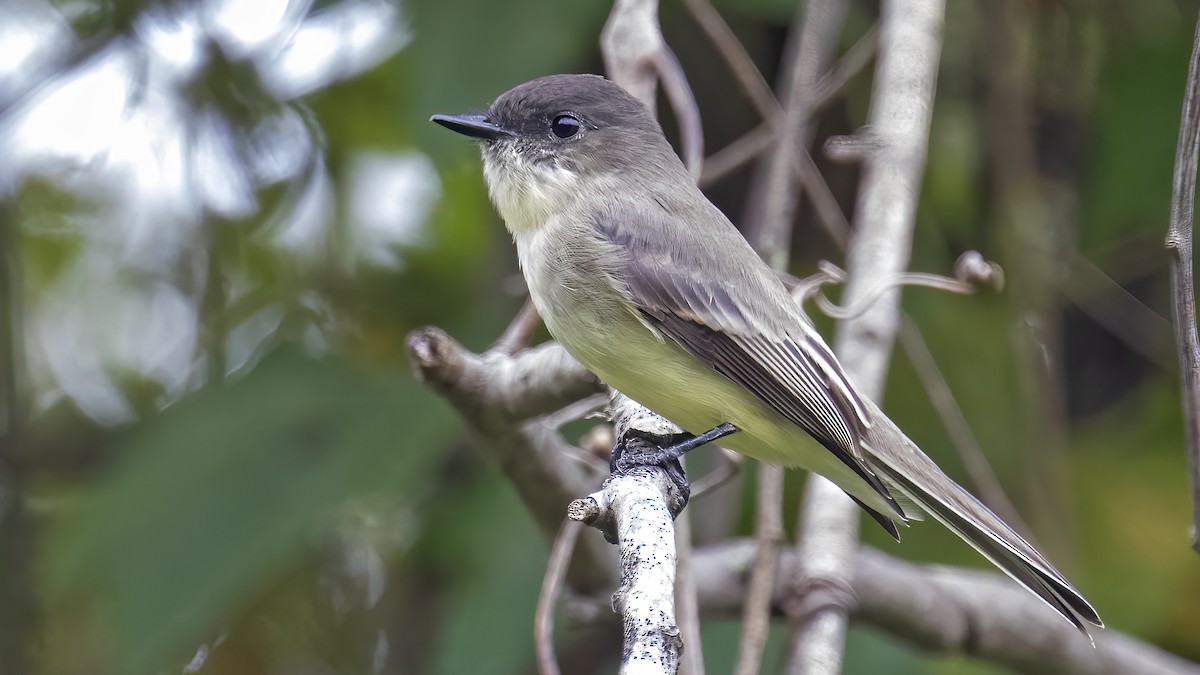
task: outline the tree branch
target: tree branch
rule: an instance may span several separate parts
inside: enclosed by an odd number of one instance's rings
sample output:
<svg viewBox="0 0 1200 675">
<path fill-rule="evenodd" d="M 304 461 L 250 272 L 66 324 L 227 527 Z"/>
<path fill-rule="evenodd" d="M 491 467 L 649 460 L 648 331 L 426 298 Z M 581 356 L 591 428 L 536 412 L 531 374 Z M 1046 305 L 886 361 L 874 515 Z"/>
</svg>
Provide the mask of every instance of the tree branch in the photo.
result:
<svg viewBox="0 0 1200 675">
<path fill-rule="evenodd" d="M 1193 496 L 1193 522 L 1191 540 L 1193 549 L 1200 553 L 1200 433 L 1200 344 L 1197 336 L 1192 246 L 1198 148 L 1200 144 L 1200 19 L 1198 21 L 1189 67 L 1175 162 L 1170 223 L 1166 239 L 1170 270 L 1176 343 L 1181 373 L 1181 390 L 1189 471 Z"/>
<path fill-rule="evenodd" d="M 900 3 L 893 0 L 882 4 L 879 43 L 870 123 L 881 144 L 864 165 L 856 215 L 856 233 L 848 253 L 847 266 L 850 276 L 845 293 L 845 304 L 853 306 L 882 279 L 894 278 L 906 268 L 924 165 L 940 51 L 941 30 L 944 8 L 942 0 L 925 0 Z M 790 669 L 791 673 L 838 673 L 847 624 L 847 599 L 843 590 L 850 587 L 849 564 L 855 550 L 859 519 L 858 510 L 839 488 L 815 474 L 808 481 L 802 518 L 797 590 L 805 596 L 799 605 L 807 611 L 797 619 Z M 878 400 L 883 389 L 889 357 L 899 322 L 899 291 L 894 288 L 862 315 L 839 324 L 834 347 L 851 380 L 865 395 Z"/>
<path fill-rule="evenodd" d="M 773 256 L 786 255 L 790 247 L 791 224 L 798 204 L 798 195 L 792 179 L 792 167 L 798 164 L 798 154 L 806 151 L 815 132 L 810 98 L 813 88 L 832 62 L 849 5 L 846 0 L 813 0 L 798 9 L 785 51 L 784 61 L 777 87 L 783 106 L 783 116 L 777 127 L 780 131 L 780 140 L 761 167 L 758 178 L 751 187 L 745 227 L 757 249 L 776 269 L 781 268 Z"/>
<path fill-rule="evenodd" d="M 560 675 L 561 671 L 555 654 L 553 637 L 554 609 L 561 592 L 568 565 L 582 527 L 578 522 L 567 519 L 563 523 L 553 542 L 535 612 L 534 635 L 536 660 L 538 668 L 538 675 Z"/>
<path fill-rule="evenodd" d="M 1095 636 L 1095 648 L 1080 640 L 1072 627 L 1047 611 L 1042 603 L 1006 578 L 988 571 L 911 563 L 864 546 L 847 561 L 853 572 L 852 611 L 855 619 L 935 653 L 964 655 L 1033 675 L 1121 675 L 1144 673 L 1200 675 L 1200 666 L 1110 628 Z M 708 614 L 735 613 L 746 590 L 745 569 L 754 556 L 755 542 L 745 539 L 696 549 L 694 565 L 703 608 Z M 780 559 L 782 581 L 801 563 L 794 551 L 785 551 Z M 772 605 L 779 613 L 789 594 L 782 583 L 775 588 Z"/>
<path fill-rule="evenodd" d="M 563 507 L 576 495 L 586 493 L 601 479 L 585 462 L 569 460 L 578 450 L 566 442 L 557 430 L 540 417 L 600 390 L 598 381 L 554 342 L 510 356 L 494 350 L 478 355 L 472 353 L 439 328 L 427 327 L 411 331 L 406 342 L 415 377 L 429 385 L 456 407 L 483 448 L 493 455 L 549 541 L 560 527 Z M 609 588 L 613 581 L 610 552 L 603 543 L 591 538 L 579 544 L 586 554 L 574 556 L 567 578 L 576 590 Z"/>
<path fill-rule="evenodd" d="M 662 468 L 648 466 L 611 475 L 600 490 L 568 505 L 568 517 L 600 529 L 608 540 L 619 545 L 620 583 L 612 598 L 612 607 L 622 618 L 624 636 L 620 674 L 673 675 L 678 669 L 683 644 L 675 617 L 676 552 L 673 519 L 683 508 L 683 498 Z M 610 414 L 616 425 L 615 434 L 618 439 L 625 437 L 631 429 L 657 436 L 668 436 L 679 432 L 679 428 L 614 390 L 611 395 Z"/>
</svg>

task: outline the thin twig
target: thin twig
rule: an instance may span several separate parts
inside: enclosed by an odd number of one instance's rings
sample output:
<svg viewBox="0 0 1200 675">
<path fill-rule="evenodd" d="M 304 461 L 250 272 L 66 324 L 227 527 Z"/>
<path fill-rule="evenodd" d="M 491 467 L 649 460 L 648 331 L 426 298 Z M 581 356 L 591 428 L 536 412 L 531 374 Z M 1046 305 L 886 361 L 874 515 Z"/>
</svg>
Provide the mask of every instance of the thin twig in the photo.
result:
<svg viewBox="0 0 1200 675">
<path fill-rule="evenodd" d="M 905 313 L 901 318 L 900 340 L 905 351 L 946 431 L 974 486 L 985 503 L 1026 538 L 1036 545 L 1036 540 L 1002 487 L 947 383 L 936 363 L 915 321 Z"/>
<path fill-rule="evenodd" d="M 760 462 L 757 485 L 756 508 L 755 554 L 751 565 L 750 580 L 743 604 L 742 617 L 742 628 L 734 670 L 735 675 L 756 675 L 760 669 L 762 654 L 768 635 L 772 592 L 774 587 L 778 568 L 778 560 L 784 537 L 782 513 L 784 473 L 782 467 Z"/>
<path fill-rule="evenodd" d="M 677 560 L 676 583 L 676 618 L 683 644 L 688 647 L 681 653 L 680 675 L 704 675 L 705 671 L 701 638 L 700 612 L 695 577 L 692 567 L 693 545 L 691 509 L 683 509 L 674 521 L 675 529 Z M 693 489 L 692 500 L 697 496 L 697 491 Z"/>
<path fill-rule="evenodd" d="M 511 355 L 528 346 L 531 335 L 535 331 L 541 320 L 531 299 L 527 298 L 524 304 L 493 346 L 493 349 L 502 354 Z"/>
<path fill-rule="evenodd" d="M 863 70 L 874 56 L 878 45 L 878 25 L 876 24 L 860 37 L 832 67 L 821 78 L 812 89 L 810 96 L 811 106 L 816 110 L 822 109 L 843 90 L 850 80 Z"/>
<path fill-rule="evenodd" d="M 664 44 L 656 54 L 654 61 L 656 70 L 679 127 L 681 140 L 681 153 L 684 164 L 693 180 L 699 180 L 702 173 L 704 162 L 704 139 L 699 108 L 682 67 L 673 51 Z"/>
<path fill-rule="evenodd" d="M 1185 425 L 1188 464 L 1193 497 L 1193 524 L 1191 536 L 1193 550 L 1200 552 L 1200 440 L 1200 343 L 1197 336 L 1192 246 L 1197 163 L 1197 156 L 1200 149 L 1200 20 L 1198 20 L 1189 67 L 1175 162 L 1170 223 L 1166 239 L 1170 270 L 1176 343 L 1181 374 L 1181 395 Z"/>
<path fill-rule="evenodd" d="M 848 246 L 850 227 L 845 215 L 807 148 L 795 157 L 793 169 L 799 181 L 811 199 L 820 223 L 835 244 L 843 250 Z"/>
<path fill-rule="evenodd" d="M 745 48 L 719 13 L 707 0 L 684 0 L 685 6 L 713 43 L 733 74 L 738 85 L 764 120 L 772 125 L 782 116 L 782 110 L 769 85 Z"/>
<path fill-rule="evenodd" d="M 554 540 L 536 606 L 534 632 L 535 651 L 539 675 L 560 675 L 560 670 L 555 653 L 553 636 L 554 610 L 561 592 L 572 553 L 582 527 L 581 523 L 565 518 Z"/>
<path fill-rule="evenodd" d="M 773 145 L 778 135 L 769 123 L 763 123 L 746 133 L 705 159 L 700 178 L 697 182 L 700 187 L 706 187 L 724 178 L 751 161 Z"/>
<path fill-rule="evenodd" d="M 740 474 L 741 469 L 745 461 L 744 457 L 730 450 L 718 446 L 722 460 L 718 468 L 691 483 L 692 490 L 691 497 L 693 501 L 711 491 L 718 489 Z"/>
<path fill-rule="evenodd" d="M 794 187 L 792 172 L 798 154 L 810 147 L 816 130 L 809 98 L 812 88 L 832 62 L 849 5 L 845 0 L 815 0 L 797 8 L 788 40 L 777 86 L 784 113 L 778 124 L 780 139 L 762 163 L 750 191 L 745 227 L 757 249 L 766 255 L 776 268 L 780 266 L 771 257 L 785 254 L 790 247 L 792 221 L 799 203 L 799 193 Z"/>
<path fill-rule="evenodd" d="M 1143 303 L 1081 253 L 1074 251 L 1071 258 L 1069 275 L 1064 280 L 1062 290 L 1067 299 L 1130 349 L 1150 361 L 1169 371 L 1177 366 L 1177 357 L 1170 354 L 1173 343 L 1171 322 Z"/>
</svg>

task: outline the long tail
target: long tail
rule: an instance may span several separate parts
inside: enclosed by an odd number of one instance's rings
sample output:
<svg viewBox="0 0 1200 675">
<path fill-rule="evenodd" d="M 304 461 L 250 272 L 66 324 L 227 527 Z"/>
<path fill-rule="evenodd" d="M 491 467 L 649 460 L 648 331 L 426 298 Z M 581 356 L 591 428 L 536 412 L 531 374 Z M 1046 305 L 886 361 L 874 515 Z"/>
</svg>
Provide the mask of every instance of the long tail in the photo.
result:
<svg viewBox="0 0 1200 675">
<path fill-rule="evenodd" d="M 971 545 L 1004 572 L 1054 609 L 1087 636 L 1085 622 L 1103 628 L 1103 623 L 1096 611 L 1072 585 L 1033 547 L 983 504 L 947 476 L 877 408 L 873 412 L 873 424 L 864 438 L 864 444 L 870 453 L 873 467 L 889 483 Z"/>
</svg>

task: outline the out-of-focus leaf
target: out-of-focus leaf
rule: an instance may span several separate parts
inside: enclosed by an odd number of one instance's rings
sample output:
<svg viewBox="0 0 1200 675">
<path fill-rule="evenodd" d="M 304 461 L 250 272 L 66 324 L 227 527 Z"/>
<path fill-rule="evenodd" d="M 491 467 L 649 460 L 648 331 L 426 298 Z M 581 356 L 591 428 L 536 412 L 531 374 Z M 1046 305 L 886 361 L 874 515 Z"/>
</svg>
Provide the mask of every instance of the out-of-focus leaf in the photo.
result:
<svg viewBox="0 0 1200 675">
<path fill-rule="evenodd" d="M 513 673 L 527 663 L 533 642 L 533 623 L 536 601 L 549 549 L 503 477 L 490 471 L 445 500 L 429 527 L 430 541 L 426 542 L 430 555 L 454 582 L 455 590 L 447 602 L 445 619 L 433 652 L 435 658 L 428 671 L 436 675 L 455 675 L 459 673 Z"/>
<path fill-rule="evenodd" d="M 1138 41 L 1107 56 L 1098 96 L 1091 178 L 1083 189 L 1080 248 L 1101 245 L 1117 237 L 1143 231 L 1147 222 L 1165 225 L 1169 206 L 1174 154 L 1191 39 L 1191 23 L 1181 22 L 1175 31 L 1160 35 L 1153 41 Z"/>
<path fill-rule="evenodd" d="M 303 543 L 322 527 L 331 508 L 351 496 L 377 490 L 409 491 L 428 473 L 448 426 L 442 405 L 411 381 L 366 376 L 333 362 L 315 362 L 283 350 L 268 357 L 243 380 L 203 391 L 134 429 L 120 440 L 123 459 L 54 529 L 48 545 L 49 582 L 55 594 L 89 593 L 112 632 L 117 672 L 134 674 L 154 671 L 166 659 L 199 642 L 252 593 L 303 551 Z"/>
<path fill-rule="evenodd" d="M 23 182 L 17 195 L 16 210 L 20 235 L 20 250 L 26 286 L 35 292 L 54 282 L 73 262 L 83 247 L 83 236 L 72 218 L 95 208 L 86 198 L 64 189 L 47 179 L 34 177 Z"/>
</svg>

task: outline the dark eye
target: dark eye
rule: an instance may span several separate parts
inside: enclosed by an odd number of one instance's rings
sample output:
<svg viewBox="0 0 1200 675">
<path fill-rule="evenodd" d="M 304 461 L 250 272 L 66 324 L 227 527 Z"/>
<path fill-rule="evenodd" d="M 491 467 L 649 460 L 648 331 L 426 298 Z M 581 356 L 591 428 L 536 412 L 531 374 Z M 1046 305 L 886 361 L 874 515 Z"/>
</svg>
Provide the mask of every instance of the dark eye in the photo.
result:
<svg viewBox="0 0 1200 675">
<path fill-rule="evenodd" d="M 552 121 L 550 127 L 553 134 L 559 138 L 565 139 L 575 135 L 582 129 L 582 124 L 579 119 L 571 115 L 563 114 L 555 117 Z"/>
</svg>

